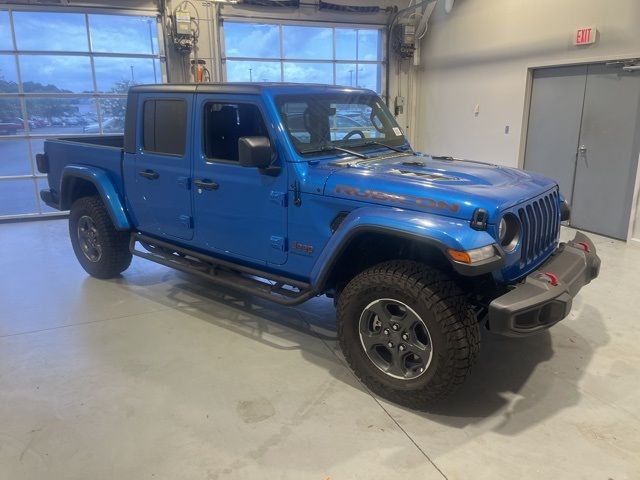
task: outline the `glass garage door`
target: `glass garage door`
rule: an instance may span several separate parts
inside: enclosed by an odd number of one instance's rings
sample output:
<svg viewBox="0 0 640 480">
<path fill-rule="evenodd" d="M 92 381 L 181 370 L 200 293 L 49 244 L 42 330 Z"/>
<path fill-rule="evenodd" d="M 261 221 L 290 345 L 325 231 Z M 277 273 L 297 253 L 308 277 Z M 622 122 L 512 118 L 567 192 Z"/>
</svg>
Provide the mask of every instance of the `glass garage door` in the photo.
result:
<svg viewBox="0 0 640 480">
<path fill-rule="evenodd" d="M 361 28 L 338 27 L 320 25 L 270 24 L 225 20 L 223 26 L 226 81 L 322 83 L 367 88 L 384 95 L 383 75 L 384 69 L 383 50 L 384 30 L 375 27 Z"/>
<path fill-rule="evenodd" d="M 46 187 L 46 178 L 35 169 L 35 155 L 43 150 L 43 143 L 46 138 L 85 135 L 117 134 L 123 131 L 127 87 L 133 84 L 162 82 L 156 18 L 151 16 L 31 11 L 6 9 L 0 11 L 0 219 L 56 213 L 39 200 L 39 190 Z"/>
</svg>

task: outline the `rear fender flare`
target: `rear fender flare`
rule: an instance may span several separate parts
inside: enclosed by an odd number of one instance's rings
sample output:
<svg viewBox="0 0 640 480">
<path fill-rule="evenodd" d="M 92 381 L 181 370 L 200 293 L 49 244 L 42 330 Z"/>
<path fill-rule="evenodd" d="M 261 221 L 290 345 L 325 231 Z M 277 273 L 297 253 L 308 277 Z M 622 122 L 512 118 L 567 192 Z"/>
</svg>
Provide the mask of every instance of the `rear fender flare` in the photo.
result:
<svg viewBox="0 0 640 480">
<path fill-rule="evenodd" d="M 500 249 L 496 249 L 496 258 L 481 262 L 476 267 L 453 261 L 446 252 L 447 249 L 462 250 L 471 250 L 495 243 L 495 239 L 485 231 L 472 230 L 468 221 L 448 217 L 394 208 L 364 207 L 353 211 L 344 219 L 319 256 L 311 272 L 311 284 L 316 291 L 323 291 L 331 272 L 352 239 L 361 234 L 369 232 L 386 233 L 395 236 L 412 239 L 435 247 L 442 251 L 453 267 L 458 273 L 468 276 L 478 275 L 499 269 L 504 262 Z"/>
<path fill-rule="evenodd" d="M 61 210 L 67 210 L 71 207 L 72 199 L 71 193 L 69 190 L 72 186 L 75 179 L 83 179 L 93 184 L 102 200 L 116 229 L 121 230 L 131 230 L 131 225 L 122 201 L 118 192 L 106 171 L 99 168 L 80 165 L 69 165 L 63 168 L 61 183 Z"/>
</svg>

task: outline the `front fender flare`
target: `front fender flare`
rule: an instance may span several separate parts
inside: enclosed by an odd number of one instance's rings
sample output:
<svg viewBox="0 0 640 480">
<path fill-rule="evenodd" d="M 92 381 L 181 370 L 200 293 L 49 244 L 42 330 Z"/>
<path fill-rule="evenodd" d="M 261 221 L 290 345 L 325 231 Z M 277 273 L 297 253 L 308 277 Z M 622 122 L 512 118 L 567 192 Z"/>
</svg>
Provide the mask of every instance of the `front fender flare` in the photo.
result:
<svg viewBox="0 0 640 480">
<path fill-rule="evenodd" d="M 336 262 L 354 237 L 364 232 L 382 232 L 423 242 L 440 249 L 458 273 L 471 276 L 489 272 L 500 268 L 504 261 L 498 248 L 496 258 L 478 263 L 478 268 L 452 261 L 446 253 L 446 249 L 471 250 L 495 243 L 495 239 L 485 231 L 472 230 L 468 221 L 426 213 L 386 207 L 364 207 L 353 211 L 344 219 L 319 256 L 311 272 L 311 285 L 318 291 L 323 290 L 327 280 Z"/>
<path fill-rule="evenodd" d="M 70 196 L 67 192 L 73 180 L 79 178 L 88 181 L 94 185 L 102 200 L 116 229 L 121 230 L 130 230 L 131 225 L 125 210 L 123 202 L 119 195 L 108 174 L 105 170 L 99 168 L 80 165 L 67 165 L 63 170 L 61 179 L 60 200 L 62 210 L 68 210 L 71 206 Z"/>
</svg>

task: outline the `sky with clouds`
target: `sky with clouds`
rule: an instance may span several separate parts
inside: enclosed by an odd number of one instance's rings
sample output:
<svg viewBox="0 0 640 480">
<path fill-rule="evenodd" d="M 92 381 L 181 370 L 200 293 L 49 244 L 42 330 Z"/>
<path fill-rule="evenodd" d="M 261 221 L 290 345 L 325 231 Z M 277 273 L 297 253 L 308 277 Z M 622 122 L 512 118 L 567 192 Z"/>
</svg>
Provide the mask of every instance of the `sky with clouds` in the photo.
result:
<svg viewBox="0 0 640 480">
<path fill-rule="evenodd" d="M 24 52 L 34 51 L 45 52 L 65 51 L 83 53 L 89 52 L 85 14 L 46 12 L 17 12 L 13 14 L 17 50 Z M 146 17 L 92 14 L 88 16 L 91 46 L 93 52 L 125 54 L 158 54 L 157 26 L 155 18 Z M 88 55 L 52 55 L 18 55 L 22 80 L 54 85 L 61 89 L 76 93 L 93 92 L 93 84 L 90 59 Z M 113 58 L 95 57 L 94 61 L 98 92 L 108 92 L 118 82 L 126 80 L 138 83 L 157 83 L 161 78 L 159 61 L 151 59 L 118 57 Z M 0 12 L 0 50 L 13 50 L 11 32 L 6 12 Z M 0 75 L 9 81 L 16 81 L 15 57 L 10 54 L 0 54 Z"/>
<path fill-rule="evenodd" d="M 285 81 L 315 83 L 334 83 L 334 60 L 338 61 L 335 65 L 335 83 L 350 86 L 358 86 L 380 91 L 381 64 L 360 63 L 366 61 L 381 61 L 380 31 L 373 29 L 361 29 L 225 22 L 224 27 L 225 55 L 232 58 L 226 63 L 228 81 Z M 16 42 L 18 51 L 52 51 L 51 55 L 18 55 L 22 80 L 55 85 L 61 89 L 79 93 L 93 91 L 90 58 L 83 55 L 54 55 L 55 51 L 89 52 L 85 14 L 48 12 L 26 12 L 15 11 L 14 16 Z M 154 54 L 159 51 L 155 18 L 96 14 L 89 14 L 88 19 L 92 51 L 98 52 L 128 54 Z M 153 83 L 161 80 L 160 63 L 151 59 L 94 57 L 97 87 L 99 92 L 108 92 L 118 82 L 125 80 L 141 83 Z M 0 54 L 0 74 L 6 80 L 14 82 L 17 78 L 13 54 Z M 0 49 L 13 50 L 8 15 L 0 10 Z M 259 60 L 242 60 L 250 57 Z"/>
</svg>

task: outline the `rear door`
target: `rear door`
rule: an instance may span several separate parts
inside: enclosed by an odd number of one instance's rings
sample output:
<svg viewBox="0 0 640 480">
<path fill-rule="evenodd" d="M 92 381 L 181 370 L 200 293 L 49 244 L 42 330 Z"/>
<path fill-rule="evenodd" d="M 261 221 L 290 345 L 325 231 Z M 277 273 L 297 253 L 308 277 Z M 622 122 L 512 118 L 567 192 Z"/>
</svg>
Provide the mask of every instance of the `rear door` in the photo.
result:
<svg viewBox="0 0 640 480">
<path fill-rule="evenodd" d="M 165 237 L 190 240 L 193 236 L 192 205 L 190 186 L 191 160 L 191 145 L 188 125 L 193 106 L 193 95 L 168 94 L 140 94 L 137 106 L 138 110 L 137 115 L 138 120 L 136 152 L 133 156 L 133 169 L 130 173 L 128 187 L 128 200 L 132 207 L 139 231 Z"/>
<path fill-rule="evenodd" d="M 287 258 L 287 214 L 286 205 L 287 179 L 284 159 L 275 157 L 273 164 L 283 167 L 279 173 L 263 174 L 256 168 L 242 167 L 238 161 L 238 139 L 247 136 L 268 136 L 274 146 L 275 133 L 270 129 L 260 97 L 249 95 L 234 95 L 198 94 L 196 102 L 195 128 L 199 146 L 202 150 L 194 159 L 193 191 L 196 237 L 196 243 L 203 248 L 215 250 L 223 254 L 260 263 L 284 264 Z M 197 187 L 204 184 L 205 188 Z"/>
</svg>

